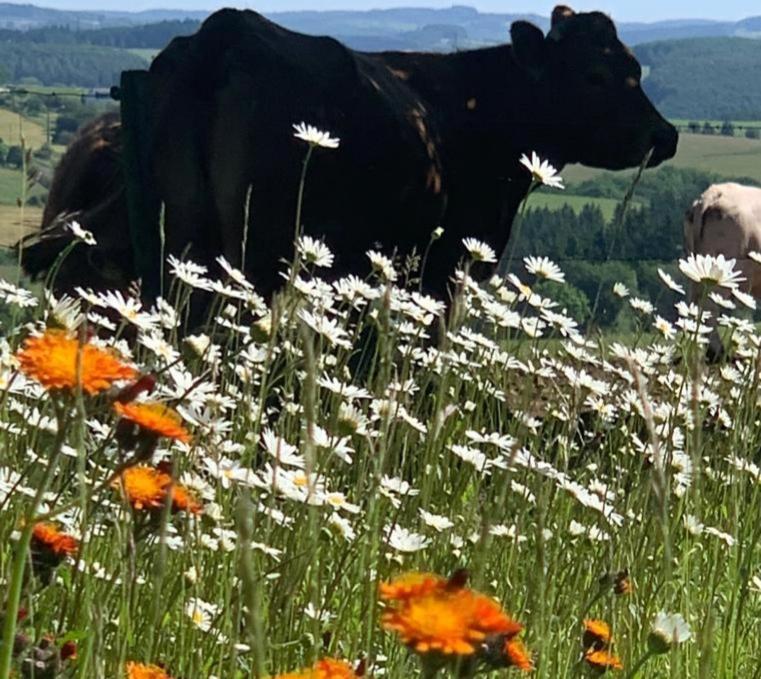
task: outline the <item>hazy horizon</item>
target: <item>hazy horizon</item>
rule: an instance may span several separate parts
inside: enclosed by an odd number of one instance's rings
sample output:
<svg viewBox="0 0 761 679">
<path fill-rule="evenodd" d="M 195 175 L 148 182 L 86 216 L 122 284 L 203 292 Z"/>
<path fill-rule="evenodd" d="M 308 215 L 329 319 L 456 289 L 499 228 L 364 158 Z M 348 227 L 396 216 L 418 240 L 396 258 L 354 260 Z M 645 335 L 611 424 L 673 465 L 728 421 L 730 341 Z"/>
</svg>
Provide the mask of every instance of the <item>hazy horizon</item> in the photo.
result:
<svg viewBox="0 0 761 679">
<path fill-rule="evenodd" d="M 149 9 L 200 10 L 212 10 L 225 6 L 255 9 L 262 12 L 302 10 L 361 10 L 400 7 L 427 7 L 436 8 L 449 7 L 455 4 L 472 6 L 484 12 L 509 13 L 533 13 L 548 16 L 557 2 L 532 2 L 525 0 L 509 4 L 502 0 L 463 0 L 452 2 L 437 0 L 262 0 L 254 2 L 235 2 L 227 3 L 216 0 L 133 0 L 128 4 L 111 0 L 45 0 L 40 2 L 16 2 L 12 4 L 30 4 L 64 10 L 117 11 L 139 11 Z M 599 0 L 599 1 L 568 3 L 578 10 L 599 10 L 607 12 L 617 21 L 642 21 L 647 22 L 671 19 L 709 19 L 730 21 L 761 14 L 761 7 L 756 0 L 729 0 L 723 3 L 709 2 L 705 0 L 676 0 L 666 3 L 655 0 L 643 0 L 636 4 L 628 0 Z"/>
</svg>

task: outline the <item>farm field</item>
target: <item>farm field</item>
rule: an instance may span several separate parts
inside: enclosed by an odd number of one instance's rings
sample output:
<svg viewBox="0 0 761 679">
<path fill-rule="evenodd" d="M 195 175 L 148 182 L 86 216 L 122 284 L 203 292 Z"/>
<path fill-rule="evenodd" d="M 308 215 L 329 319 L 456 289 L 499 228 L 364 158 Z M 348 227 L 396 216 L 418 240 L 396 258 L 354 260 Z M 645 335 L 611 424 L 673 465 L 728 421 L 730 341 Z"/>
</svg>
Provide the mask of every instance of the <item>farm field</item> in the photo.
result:
<svg viewBox="0 0 761 679">
<path fill-rule="evenodd" d="M 27 206 L 24 210 L 23 227 L 21 219 L 21 211 L 18 207 L 11 205 L 0 204 L 0 247 L 6 247 L 13 244 L 23 235 L 37 229 L 40 225 L 42 214 L 42 209 L 38 207 Z"/>
<path fill-rule="evenodd" d="M 606 220 L 610 220 L 614 214 L 619 201 L 611 198 L 601 198 L 576 195 L 565 191 L 552 193 L 541 191 L 537 191 L 530 196 L 528 204 L 528 208 L 546 208 L 552 210 L 561 209 L 564 205 L 568 205 L 578 214 L 585 205 L 591 204 L 600 208 Z"/>
<path fill-rule="evenodd" d="M 684 168 L 693 168 L 729 177 L 748 177 L 761 183 L 761 141 L 735 137 L 686 134 L 681 134 L 677 155 L 666 164 Z M 566 166 L 562 174 L 568 184 L 593 178 L 606 171 L 576 165 Z M 624 172 L 631 175 L 634 171 L 628 170 Z"/>
<path fill-rule="evenodd" d="M 161 50 L 157 48 L 129 48 L 125 51 L 127 51 L 146 60 L 148 65 L 153 59 Z"/>
<path fill-rule="evenodd" d="M 46 140 L 46 132 L 43 125 L 20 116 L 12 111 L 0 108 L 0 137 L 9 145 L 16 145 L 20 143 L 21 134 L 23 134 L 26 141 L 27 148 L 39 148 L 45 144 Z"/>
</svg>

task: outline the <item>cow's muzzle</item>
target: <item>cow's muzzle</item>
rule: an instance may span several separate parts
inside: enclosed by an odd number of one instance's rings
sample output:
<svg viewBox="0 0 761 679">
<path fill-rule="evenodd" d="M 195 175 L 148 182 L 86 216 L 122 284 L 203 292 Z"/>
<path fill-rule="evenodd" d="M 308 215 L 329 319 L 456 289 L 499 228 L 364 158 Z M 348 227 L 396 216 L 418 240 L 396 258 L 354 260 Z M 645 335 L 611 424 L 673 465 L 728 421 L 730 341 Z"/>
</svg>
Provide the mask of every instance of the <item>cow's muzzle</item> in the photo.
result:
<svg viewBox="0 0 761 679">
<path fill-rule="evenodd" d="M 676 153 L 678 141 L 678 131 L 670 124 L 659 128 L 652 134 L 651 145 L 653 149 L 653 153 L 648 166 L 652 168 L 673 157 Z"/>
</svg>

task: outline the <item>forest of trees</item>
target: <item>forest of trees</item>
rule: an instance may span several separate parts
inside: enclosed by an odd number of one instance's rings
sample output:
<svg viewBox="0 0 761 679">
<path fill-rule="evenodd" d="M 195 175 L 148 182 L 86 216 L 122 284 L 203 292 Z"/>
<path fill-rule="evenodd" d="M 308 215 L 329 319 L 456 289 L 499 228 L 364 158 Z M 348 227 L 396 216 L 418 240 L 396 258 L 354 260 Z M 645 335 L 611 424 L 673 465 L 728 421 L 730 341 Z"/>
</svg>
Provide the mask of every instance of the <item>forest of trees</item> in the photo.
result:
<svg viewBox="0 0 761 679">
<path fill-rule="evenodd" d="M 529 207 L 518 229 L 513 270 L 523 276 L 521 258 L 526 255 L 543 255 L 555 260 L 567 276 L 566 286 L 546 282 L 543 286 L 553 286 L 552 295 L 579 321 L 588 322 L 593 309 L 595 326 L 627 331 L 633 327 L 635 316 L 626 300 L 613 294 L 613 284 L 620 281 L 633 293 L 654 303 L 660 314 L 666 317 L 673 316 L 674 295 L 664 288 L 657 273 L 659 267 L 678 278 L 676 262 L 683 254 L 683 218 L 686 208 L 718 177 L 697 170 L 666 167 L 645 174 L 636 189 L 635 199 L 622 218 L 620 208 L 611 220 L 606 221 L 599 207 L 588 205 L 578 212 L 567 206 L 559 210 L 539 209 Z M 607 174 L 571 187 L 574 194 L 621 199 L 626 193 L 631 181 L 631 175 Z M 755 183 L 748 179 L 737 178 L 744 183 Z"/>
<path fill-rule="evenodd" d="M 147 63 L 144 59 L 129 52 L 89 45 L 67 45 L 0 42 L 0 63 L 6 80 L 15 83 L 60 86 L 105 87 L 118 83 L 121 70 L 146 68 Z"/>
<path fill-rule="evenodd" d="M 640 62 L 648 67 L 648 73 L 643 83 L 644 89 L 661 112 L 670 117 L 727 120 L 755 120 L 761 118 L 761 88 L 758 83 L 761 69 L 761 44 L 758 40 L 741 38 L 695 38 L 686 40 L 657 42 L 636 46 L 635 52 Z"/>
</svg>

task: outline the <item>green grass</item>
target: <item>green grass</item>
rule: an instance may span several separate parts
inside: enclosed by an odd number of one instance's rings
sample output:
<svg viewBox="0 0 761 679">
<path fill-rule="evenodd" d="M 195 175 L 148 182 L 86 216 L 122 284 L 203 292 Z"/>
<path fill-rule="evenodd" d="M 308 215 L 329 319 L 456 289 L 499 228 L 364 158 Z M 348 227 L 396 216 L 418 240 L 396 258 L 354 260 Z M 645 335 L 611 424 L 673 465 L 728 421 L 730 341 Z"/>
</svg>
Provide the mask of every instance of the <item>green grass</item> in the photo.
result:
<svg viewBox="0 0 761 679">
<path fill-rule="evenodd" d="M 127 51 L 146 60 L 149 64 L 155 56 L 162 51 L 160 49 L 152 48 L 130 48 L 125 51 Z"/>
<path fill-rule="evenodd" d="M 730 177 L 748 177 L 761 182 L 761 141 L 742 138 L 705 135 L 681 134 L 677 155 L 666 163 L 677 167 L 698 169 Z M 567 183 L 574 183 L 593 178 L 606 171 L 577 165 L 566 166 L 562 174 Z M 633 175 L 634 170 L 626 170 L 621 172 Z"/>
<path fill-rule="evenodd" d="M 591 204 L 600 208 L 606 220 L 610 220 L 613 216 L 619 201 L 607 198 L 600 198 L 577 195 L 565 192 L 547 192 L 542 191 L 532 194 L 528 203 L 529 208 L 546 208 L 552 210 L 556 210 L 561 208 L 566 205 L 570 206 L 578 214 L 585 205 Z"/>
</svg>

